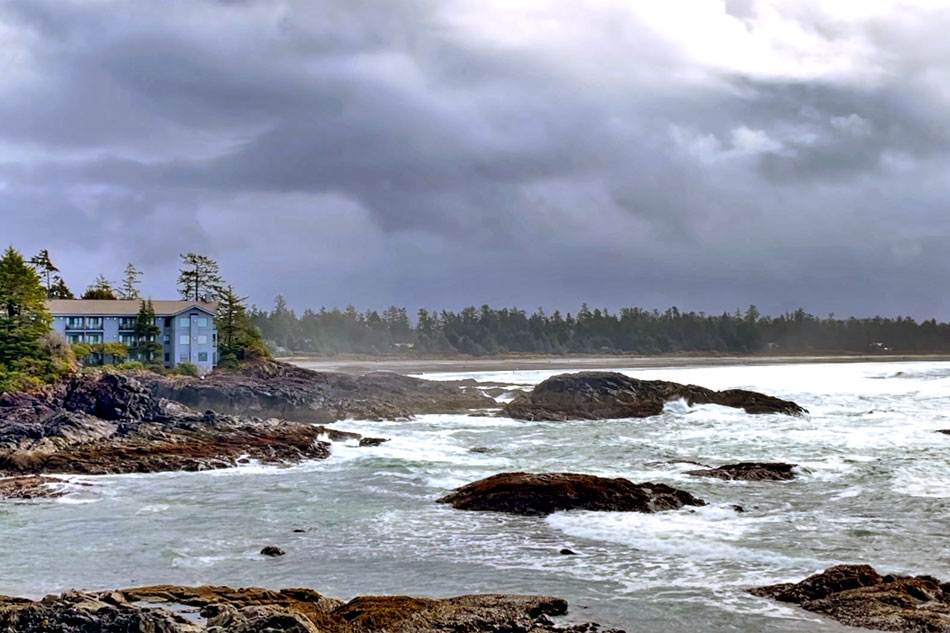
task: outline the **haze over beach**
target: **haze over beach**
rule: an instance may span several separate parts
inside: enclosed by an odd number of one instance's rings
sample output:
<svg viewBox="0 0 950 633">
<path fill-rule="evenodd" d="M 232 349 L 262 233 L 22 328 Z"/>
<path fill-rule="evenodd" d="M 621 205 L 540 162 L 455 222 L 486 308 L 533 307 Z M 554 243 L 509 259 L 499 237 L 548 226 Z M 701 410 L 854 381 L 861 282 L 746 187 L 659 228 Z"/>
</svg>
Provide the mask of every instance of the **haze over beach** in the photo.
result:
<svg viewBox="0 0 950 633">
<path fill-rule="evenodd" d="M 793 633 L 867 631 L 950 633 L 950 300 L 944 291 L 950 270 L 950 4 L 927 0 L 672 0 L 649 3 L 621 0 L 0 0 L 0 633 Z"/>
</svg>

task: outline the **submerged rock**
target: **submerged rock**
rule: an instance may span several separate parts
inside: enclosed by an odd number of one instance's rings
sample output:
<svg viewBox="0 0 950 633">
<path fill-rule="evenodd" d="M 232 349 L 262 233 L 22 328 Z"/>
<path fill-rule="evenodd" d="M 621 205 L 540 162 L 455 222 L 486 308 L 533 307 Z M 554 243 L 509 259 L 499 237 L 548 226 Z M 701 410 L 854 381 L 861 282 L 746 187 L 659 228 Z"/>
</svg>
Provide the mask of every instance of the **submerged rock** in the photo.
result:
<svg viewBox="0 0 950 633">
<path fill-rule="evenodd" d="M 540 383 L 529 393 L 518 396 L 504 407 L 503 415 L 517 419 L 555 421 L 582 419 L 640 418 L 660 414 L 667 402 L 683 399 L 690 404 L 714 404 L 742 409 L 751 414 L 766 414 L 777 413 L 791 415 L 807 413 L 805 409 L 795 403 L 756 392 L 735 389 L 722 391 L 716 391 L 693 385 L 684 385 L 672 382 L 639 380 L 614 372 L 581 372 L 554 376 Z"/>
<path fill-rule="evenodd" d="M 25 476 L 0 479 L 0 499 L 6 499 L 29 500 L 43 498 L 55 498 L 65 495 L 66 491 L 56 485 L 63 482 L 53 478 L 37 476 Z"/>
<path fill-rule="evenodd" d="M 358 445 L 360 447 L 375 447 L 380 445 L 385 442 L 389 442 L 389 438 L 377 438 L 365 437 L 360 439 Z"/>
<path fill-rule="evenodd" d="M 441 498 L 437 502 L 450 504 L 456 509 L 506 512 L 525 515 L 545 515 L 564 510 L 580 509 L 604 511 L 621 511 L 654 512 L 677 509 L 686 505 L 701 506 L 706 503 L 685 491 L 665 485 L 647 482 L 637 484 L 623 478 L 606 478 L 583 474 L 567 473 L 535 474 L 516 472 L 500 474 L 468 484 Z"/>
<path fill-rule="evenodd" d="M 783 481 L 795 479 L 794 469 L 796 465 L 784 463 L 743 462 L 734 464 L 724 465 L 716 468 L 686 471 L 686 475 L 710 477 L 726 480 L 751 481 Z"/>
<path fill-rule="evenodd" d="M 755 595 L 797 604 L 809 611 L 826 615 L 846 625 L 886 631 L 897 631 L 913 633 L 950 633 L 950 583 L 944 583 L 930 576 L 882 576 L 869 565 L 839 565 L 807 578 L 799 583 L 787 583 L 757 588 L 750 591 Z"/>
<path fill-rule="evenodd" d="M 361 596 L 346 603 L 326 597 L 309 589 L 286 589 L 279 591 L 251 588 L 153 586 L 114 592 L 84 593 L 73 591 L 35 601 L 0 596 L 0 633 L 85 633 L 92 631 L 134 633 L 262 633 L 270 631 L 292 633 L 469 633 L 476 631 L 535 633 L 568 633 L 600 630 L 593 623 L 558 628 L 550 618 L 567 613 L 567 603 L 561 598 L 495 594 L 463 596 L 444 599 L 417 598 L 405 596 Z M 199 609 L 201 619 L 190 620 L 172 611 L 183 606 Z"/>
</svg>

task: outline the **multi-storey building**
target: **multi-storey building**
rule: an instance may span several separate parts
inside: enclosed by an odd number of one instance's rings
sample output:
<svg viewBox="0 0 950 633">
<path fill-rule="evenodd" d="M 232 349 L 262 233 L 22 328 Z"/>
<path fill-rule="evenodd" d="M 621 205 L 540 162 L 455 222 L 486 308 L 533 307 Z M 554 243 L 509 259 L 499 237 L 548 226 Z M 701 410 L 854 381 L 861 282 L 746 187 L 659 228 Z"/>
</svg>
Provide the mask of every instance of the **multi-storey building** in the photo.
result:
<svg viewBox="0 0 950 633">
<path fill-rule="evenodd" d="M 155 312 L 155 323 L 161 331 L 157 340 L 163 346 L 163 362 L 169 368 L 183 362 L 193 363 L 203 373 L 211 370 L 217 363 L 217 335 L 215 323 L 217 304 L 188 301 L 157 300 L 152 302 Z M 60 331 L 71 344 L 80 342 L 93 344 L 115 342 L 124 343 L 131 348 L 135 342 L 133 330 L 141 305 L 141 300 L 49 300 L 46 305 L 54 318 L 54 329 Z"/>
</svg>

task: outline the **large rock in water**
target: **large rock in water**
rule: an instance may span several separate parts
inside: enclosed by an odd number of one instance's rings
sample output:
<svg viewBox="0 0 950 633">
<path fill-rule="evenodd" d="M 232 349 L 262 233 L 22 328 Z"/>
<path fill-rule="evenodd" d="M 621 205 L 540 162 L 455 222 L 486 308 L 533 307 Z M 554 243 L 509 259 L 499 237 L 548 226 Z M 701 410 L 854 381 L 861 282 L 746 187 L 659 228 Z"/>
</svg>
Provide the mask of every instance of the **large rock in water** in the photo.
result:
<svg viewBox="0 0 950 633">
<path fill-rule="evenodd" d="M 878 630 L 914 633 L 950 633 L 950 583 L 944 583 L 930 576 L 909 576 L 881 575 L 869 565 L 839 565 L 797 583 L 787 583 L 757 588 L 750 591 L 755 595 L 797 604 L 809 611 L 826 615 L 846 625 Z"/>
<path fill-rule="evenodd" d="M 580 509 L 604 511 L 621 511 L 654 512 L 677 509 L 686 505 L 701 506 L 706 503 L 685 491 L 662 484 L 650 483 L 634 483 L 624 478 L 606 478 L 583 474 L 567 473 L 532 474 L 516 472 L 499 474 L 469 484 L 438 500 L 439 503 L 447 503 L 458 509 L 505 512 L 524 515 L 545 515 L 564 510 Z"/>
<path fill-rule="evenodd" d="M 368 419 L 385 419 L 408 418 L 418 414 L 466 412 L 472 409 L 497 407 L 497 402 L 476 389 L 464 389 L 453 385 L 385 372 L 375 372 L 358 376 L 332 372 L 318 372 L 275 361 L 266 361 L 235 371 L 217 371 L 202 378 L 180 377 L 163 377 L 153 374 L 142 374 L 137 377 L 150 387 L 154 395 L 181 403 L 195 409 L 309 422 L 326 423 L 347 418 Z"/>
<path fill-rule="evenodd" d="M 683 399 L 690 404 L 714 404 L 742 409 L 751 414 L 763 414 L 778 413 L 792 415 L 807 413 L 804 408 L 795 403 L 756 392 L 735 389 L 722 391 L 716 391 L 693 385 L 683 385 L 675 382 L 641 380 L 614 372 L 581 372 L 557 375 L 542 382 L 529 393 L 518 396 L 504 407 L 503 414 L 508 417 L 526 420 L 557 421 L 580 419 L 641 418 L 660 414 L 667 402 Z"/>
<path fill-rule="evenodd" d="M 93 631 L 116 633 L 366 633 L 470 633 L 476 631 L 495 631 L 501 633 L 583 633 L 599 630 L 593 623 L 557 628 L 549 618 L 567 613 L 567 602 L 554 597 L 487 594 L 443 599 L 416 598 L 405 596 L 361 596 L 346 603 L 326 597 L 309 589 L 287 589 L 276 591 L 255 588 L 154 586 L 120 591 L 89 593 L 74 591 L 36 601 L 0 596 L 0 633 L 87 633 Z M 187 619 L 178 613 L 183 606 L 199 610 L 201 618 Z"/>
<path fill-rule="evenodd" d="M 725 480 L 748 481 L 783 481 L 795 479 L 794 464 L 778 463 L 743 462 L 739 463 L 724 465 L 717 468 L 702 469 L 686 471 L 686 475 L 710 477 Z"/>
</svg>

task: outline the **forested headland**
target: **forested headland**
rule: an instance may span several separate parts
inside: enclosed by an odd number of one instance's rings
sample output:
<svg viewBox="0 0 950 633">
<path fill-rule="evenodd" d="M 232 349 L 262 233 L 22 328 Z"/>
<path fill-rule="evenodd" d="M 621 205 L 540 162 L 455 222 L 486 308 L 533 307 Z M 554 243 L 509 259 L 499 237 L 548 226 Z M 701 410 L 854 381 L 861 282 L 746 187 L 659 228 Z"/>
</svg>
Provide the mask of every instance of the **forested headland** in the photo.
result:
<svg viewBox="0 0 950 633">
<path fill-rule="evenodd" d="M 832 315 L 820 319 L 802 309 L 778 316 L 763 315 L 753 305 L 743 311 L 713 315 L 700 312 L 682 312 L 674 307 L 661 311 L 630 307 L 614 311 L 582 305 L 575 313 L 547 312 L 539 309 L 531 313 L 519 308 L 468 307 L 458 312 L 421 309 L 411 318 L 405 308 L 391 307 L 381 313 L 374 310 L 359 312 L 356 308 L 307 310 L 298 316 L 279 295 L 272 310 L 250 309 L 249 318 L 278 351 L 323 355 L 346 354 L 385 355 L 400 353 L 436 355 L 571 354 L 618 354 L 731 353 L 735 354 L 832 352 L 875 353 L 925 353 L 950 352 L 950 324 L 929 320 L 919 322 L 909 317 L 836 318 Z"/>
</svg>

